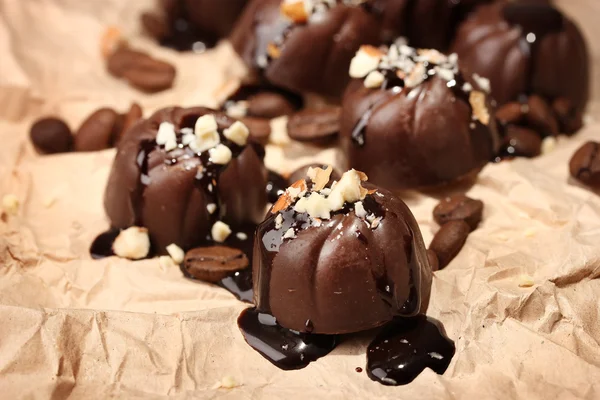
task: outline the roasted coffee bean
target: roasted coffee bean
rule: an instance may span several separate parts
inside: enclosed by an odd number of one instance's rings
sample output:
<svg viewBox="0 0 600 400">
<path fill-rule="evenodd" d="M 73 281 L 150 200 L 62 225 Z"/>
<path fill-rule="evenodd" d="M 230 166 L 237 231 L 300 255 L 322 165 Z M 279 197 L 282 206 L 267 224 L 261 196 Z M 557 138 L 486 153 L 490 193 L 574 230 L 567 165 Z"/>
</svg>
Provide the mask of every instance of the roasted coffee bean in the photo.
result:
<svg viewBox="0 0 600 400">
<path fill-rule="evenodd" d="M 437 256 L 435 252 L 430 249 L 428 249 L 426 253 L 427 255 L 428 260 L 431 267 L 432 271 L 436 271 L 439 270 L 439 261 Z"/>
<path fill-rule="evenodd" d="M 289 175 L 288 180 L 288 186 L 299 180 L 303 179 L 307 179 L 307 173 L 309 168 L 326 168 L 327 165 L 316 163 L 312 163 L 314 164 L 309 164 L 301 167 L 297 169 Z M 330 177 L 330 181 L 339 181 L 342 175 L 334 168 L 332 172 Z"/>
<path fill-rule="evenodd" d="M 269 139 L 271 132 L 270 120 L 269 119 L 254 117 L 245 117 L 240 119 L 248 128 L 250 132 L 250 137 L 255 141 L 263 145 L 267 143 Z"/>
<path fill-rule="evenodd" d="M 287 126 L 288 132 L 288 136 L 294 140 L 306 142 L 316 142 L 330 139 L 338 135 L 340 127 L 340 122 L 341 108 L 332 106 L 319 109 L 306 109 L 291 115 Z"/>
<path fill-rule="evenodd" d="M 101 108 L 90 115 L 82 124 L 78 130 L 75 139 L 75 151 L 96 151 L 110 148 L 115 134 L 115 130 L 119 128 L 119 114 L 111 108 Z"/>
<path fill-rule="evenodd" d="M 561 132 L 568 134 L 573 134 L 582 128 L 583 124 L 583 113 L 573 109 L 571 101 L 567 98 L 561 97 L 554 100 L 552 108 L 558 119 L 560 126 Z"/>
<path fill-rule="evenodd" d="M 212 246 L 210 247 L 203 247 L 195 248 L 187 252 L 184 259 L 184 267 L 188 274 L 196 279 L 208 282 L 216 283 L 235 272 L 249 267 L 249 261 L 246 255 L 240 250 L 224 246 Z"/>
<path fill-rule="evenodd" d="M 154 13 L 148 12 L 143 12 L 140 17 L 141 24 L 144 29 L 149 35 L 158 40 L 160 40 L 169 35 L 169 27 L 164 18 Z"/>
<path fill-rule="evenodd" d="M 458 254 L 463 247 L 470 232 L 471 228 L 467 223 L 461 220 L 454 220 L 444 224 L 436 234 L 431 243 L 429 249 L 433 251 L 436 254 L 439 261 L 439 269 L 445 268 Z"/>
<path fill-rule="evenodd" d="M 108 57 L 107 64 L 107 69 L 113 76 L 127 80 L 132 86 L 140 90 L 151 93 L 165 90 L 172 87 L 176 75 L 176 71 L 174 66 L 166 62 L 152 58 L 151 56 L 143 52 L 132 49 L 126 46 L 120 46 Z"/>
<path fill-rule="evenodd" d="M 272 119 L 280 116 L 292 114 L 296 109 L 293 103 L 280 93 L 270 92 L 261 92 L 247 98 L 248 108 L 247 112 L 248 116 Z"/>
<path fill-rule="evenodd" d="M 532 158 L 541 155 L 542 139 L 539 134 L 531 129 L 511 125 L 506 128 L 504 140 L 503 151 L 508 156 Z"/>
<path fill-rule="evenodd" d="M 137 122 L 142 118 L 143 112 L 139 104 L 133 102 L 128 112 L 124 115 L 122 127 L 118 131 L 113 139 L 114 145 L 115 147 L 121 139 L 130 128 Z"/>
<path fill-rule="evenodd" d="M 508 103 L 497 109 L 495 116 L 500 123 L 503 124 L 519 123 L 524 117 L 524 105 L 518 102 L 511 102 L 513 103 Z"/>
<path fill-rule="evenodd" d="M 30 138 L 37 152 L 41 154 L 51 154 L 68 152 L 72 150 L 73 146 L 73 137 L 70 129 L 65 122 L 57 118 L 49 117 L 37 120 L 32 126 L 30 130 Z"/>
<path fill-rule="evenodd" d="M 479 224 L 481 222 L 484 204 L 482 201 L 470 198 L 462 194 L 459 194 L 444 198 L 434 209 L 433 214 L 434 220 L 441 226 L 451 221 L 460 220 L 465 222 L 470 226 L 471 230 L 475 230 Z"/>
<path fill-rule="evenodd" d="M 555 136 L 559 134 L 558 122 L 549 105 L 543 98 L 537 95 L 531 95 L 528 99 L 528 104 L 527 121 L 534 127 L 538 128 L 544 136 Z"/>
<path fill-rule="evenodd" d="M 584 184 L 596 189 L 600 189 L 600 143 L 589 141 L 582 146 L 575 152 L 570 161 L 569 166 L 571 176 Z"/>
</svg>

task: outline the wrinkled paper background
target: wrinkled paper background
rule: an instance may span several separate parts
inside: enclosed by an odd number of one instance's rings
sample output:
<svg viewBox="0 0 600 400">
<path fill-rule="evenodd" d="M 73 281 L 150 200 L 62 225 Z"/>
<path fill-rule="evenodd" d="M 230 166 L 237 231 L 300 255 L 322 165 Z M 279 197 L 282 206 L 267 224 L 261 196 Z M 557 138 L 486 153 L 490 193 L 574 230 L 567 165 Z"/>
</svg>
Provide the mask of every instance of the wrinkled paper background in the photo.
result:
<svg viewBox="0 0 600 400">
<path fill-rule="evenodd" d="M 560 140 L 555 151 L 535 160 L 516 160 L 486 167 L 469 194 L 486 202 L 484 221 L 452 264 L 435 275 L 430 315 L 442 320 L 458 351 L 444 377 L 427 370 L 407 387 L 385 387 L 354 371 L 365 365 L 365 348 L 374 333 L 356 334 L 330 354 L 300 371 L 280 371 L 246 345 L 236 325 L 236 317 L 245 306 L 217 287 L 185 280 L 177 268 L 161 269 L 157 259 L 133 262 L 112 258 L 92 262 L 87 250 L 95 235 L 109 227 L 102 208 L 102 193 L 115 150 L 40 157 L 35 154 L 26 136 L 33 119 L 46 114 L 63 115 L 74 128 L 93 110 L 107 104 L 125 112 L 132 100 L 140 101 L 147 115 L 156 108 L 169 105 L 214 105 L 223 85 L 243 72 L 226 44 L 206 54 L 180 54 L 160 48 L 139 33 L 138 12 L 152 6 L 152 0 L 0 0 L 0 195 L 15 193 L 22 203 L 18 214 L 0 222 L 0 390 L 1 398 L 166 398 L 288 398 L 503 399 L 600 398 L 600 294 L 600 197 L 569 180 L 566 164 L 571 154 L 584 140 L 600 136 L 600 125 L 589 116 L 588 127 L 574 138 Z M 177 64 L 178 76 L 174 90 L 146 96 L 107 75 L 100 57 L 98 40 L 106 25 L 119 25 L 136 46 Z M 268 165 L 283 172 L 305 163 L 313 152 L 322 161 L 334 160 L 334 152 L 287 144 L 268 148 Z M 582 23 L 596 57 L 599 53 L 597 17 L 600 10 L 597 0 L 562 0 L 562 6 Z M 436 230 L 430 212 L 443 193 L 407 193 L 403 196 L 417 217 L 427 244 Z M 216 388 L 214 384 L 229 375 L 240 385 L 232 389 Z M 519 288 L 520 275 L 530 275 L 536 284 L 529 288 Z"/>
</svg>

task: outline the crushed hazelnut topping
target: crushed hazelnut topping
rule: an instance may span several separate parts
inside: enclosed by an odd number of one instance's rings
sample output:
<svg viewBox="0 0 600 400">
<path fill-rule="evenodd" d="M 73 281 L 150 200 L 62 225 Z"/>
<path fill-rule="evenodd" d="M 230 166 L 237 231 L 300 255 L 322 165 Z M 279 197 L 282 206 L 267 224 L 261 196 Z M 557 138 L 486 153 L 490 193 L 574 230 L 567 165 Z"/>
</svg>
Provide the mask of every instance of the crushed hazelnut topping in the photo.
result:
<svg viewBox="0 0 600 400">
<path fill-rule="evenodd" d="M 162 122 L 159 126 L 156 138 L 156 144 L 164 146 L 166 151 L 171 151 L 177 147 L 177 140 L 175 131 L 175 127 L 172 123 L 166 122 Z"/>
<path fill-rule="evenodd" d="M 352 78 L 364 78 L 371 72 L 375 70 L 378 66 L 382 56 L 382 54 L 380 50 L 372 46 L 365 45 L 360 47 L 356 55 L 352 60 L 349 73 Z"/>
<path fill-rule="evenodd" d="M 309 12 L 306 5 L 304 0 L 285 0 L 281 5 L 280 9 L 280 13 L 294 22 L 300 24 L 308 22 Z"/>
<path fill-rule="evenodd" d="M 364 199 L 368 192 L 368 190 L 362 187 L 361 183 L 369 178 L 363 173 L 353 169 L 344 173 L 341 179 L 336 185 L 332 187 L 332 191 L 328 197 L 332 211 L 341 210 L 346 202 L 353 203 Z"/>
<path fill-rule="evenodd" d="M 238 232 L 237 234 L 236 232 L 236 238 L 243 241 L 248 239 L 248 235 L 246 233 L 242 232 Z"/>
<path fill-rule="evenodd" d="M 360 218 L 366 218 L 367 214 L 362 202 L 360 201 L 359 201 L 355 203 L 355 214 Z"/>
<path fill-rule="evenodd" d="M 289 228 L 285 233 L 283 237 L 285 239 L 291 239 L 296 237 L 296 234 L 293 228 Z"/>
<path fill-rule="evenodd" d="M 211 203 L 206 206 L 207 210 L 211 215 L 216 211 L 217 207 L 217 205 L 213 203 Z"/>
<path fill-rule="evenodd" d="M 269 43 L 267 47 L 267 53 L 272 59 L 276 59 L 280 57 L 281 57 L 281 49 L 276 45 L 273 43 Z"/>
<path fill-rule="evenodd" d="M 299 180 L 293 184 L 282 194 L 274 205 L 271 212 L 274 214 L 289 207 L 292 203 L 298 196 L 301 192 L 305 192 L 307 189 L 307 185 L 305 180 Z"/>
<path fill-rule="evenodd" d="M 469 95 L 469 101 L 473 109 L 473 119 L 478 121 L 485 125 L 488 125 L 490 121 L 490 114 L 487 108 L 486 103 L 486 97 L 484 93 L 479 91 L 473 90 Z"/>
<path fill-rule="evenodd" d="M 229 226 L 221 221 L 216 221 L 211 229 L 211 234 L 212 238 L 215 242 L 220 243 L 224 242 L 229 236 L 232 232 Z"/>
<path fill-rule="evenodd" d="M 113 251 L 117 256 L 134 260 L 138 260 L 144 258 L 148 255 L 150 248 L 150 241 L 147 228 L 133 226 L 120 232 L 113 243 Z"/>
<path fill-rule="evenodd" d="M 542 142 L 541 150 L 542 154 L 547 154 L 553 151 L 556 147 L 557 142 L 556 138 L 552 137 L 553 136 L 549 136 L 545 138 L 544 138 Z"/>
<path fill-rule="evenodd" d="M 224 165 L 229 163 L 232 158 L 232 151 L 226 146 L 222 144 L 218 144 L 216 147 L 209 149 L 210 161 L 216 164 Z"/>
<path fill-rule="evenodd" d="M 531 276 L 524 274 L 522 274 L 521 276 L 520 274 L 518 286 L 524 288 L 528 288 L 534 286 L 535 282 L 533 278 Z"/>
<path fill-rule="evenodd" d="M 17 197 L 13 194 L 8 194 L 3 196 L 2 201 L 2 207 L 8 214 L 15 215 L 19 212 L 20 203 Z"/>
<path fill-rule="evenodd" d="M 333 166 L 329 166 L 325 169 L 319 168 L 309 168 L 307 174 L 313 183 L 313 191 L 319 191 L 325 188 L 330 179 L 331 174 L 333 170 Z"/>
<path fill-rule="evenodd" d="M 330 219 L 331 215 L 330 216 L 331 210 L 330 203 L 326 197 L 316 192 L 312 192 L 309 197 L 303 197 L 299 199 L 293 209 L 297 212 L 302 213 L 306 212 L 313 218 Z"/>
<path fill-rule="evenodd" d="M 366 77 L 364 81 L 364 86 L 368 88 L 377 88 L 381 87 L 385 80 L 385 77 L 381 72 L 377 71 L 371 71 Z"/>
<path fill-rule="evenodd" d="M 211 114 L 207 114 L 200 117 L 196 120 L 194 131 L 197 136 L 201 137 L 204 133 L 216 132 L 218 128 L 217 122 L 215 116 Z"/>
<path fill-rule="evenodd" d="M 173 243 L 166 247 L 167 252 L 176 264 L 180 264 L 183 262 L 185 255 L 184 251 L 177 245 Z"/>
<path fill-rule="evenodd" d="M 223 131 L 224 136 L 239 146 L 243 146 L 247 144 L 249 134 L 249 130 L 246 125 L 239 121 L 237 121 L 228 128 Z"/>
</svg>

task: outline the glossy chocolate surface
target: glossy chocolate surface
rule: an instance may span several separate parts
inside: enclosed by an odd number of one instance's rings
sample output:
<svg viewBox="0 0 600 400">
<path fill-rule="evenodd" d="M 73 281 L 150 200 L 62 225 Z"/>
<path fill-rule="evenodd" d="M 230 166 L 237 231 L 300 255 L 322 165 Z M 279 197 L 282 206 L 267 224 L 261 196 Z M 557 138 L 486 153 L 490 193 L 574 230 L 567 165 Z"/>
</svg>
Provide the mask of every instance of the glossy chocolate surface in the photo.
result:
<svg viewBox="0 0 600 400">
<path fill-rule="evenodd" d="M 419 227 L 410 211 L 402 201 L 385 190 L 377 189 L 377 193 L 368 195 L 362 202 L 366 213 L 378 219 L 378 223 L 370 225 L 357 216 L 353 205 L 347 205 L 317 226 L 307 213 L 298 213 L 292 208 L 282 211 L 281 226 L 277 227 L 277 214 L 271 213 L 259 227 L 255 239 L 253 271 L 256 307 L 260 312 L 273 315 L 281 326 L 301 332 L 336 334 L 361 331 L 383 325 L 397 316 L 412 316 L 427 308 L 431 285 L 431 273 Z M 283 239 L 284 234 L 291 228 L 295 233 L 295 238 Z"/>
<path fill-rule="evenodd" d="M 281 0 L 254 0 L 248 5 L 231 37 L 232 44 L 246 64 L 272 84 L 298 92 L 310 92 L 339 99 L 349 79 L 346 73 L 351 59 L 361 44 L 377 44 L 379 40 L 381 20 L 375 13 L 371 12 L 367 6 L 348 6 L 341 3 L 305 23 L 296 23 L 282 15 L 280 11 Z M 274 46 L 278 49 L 279 55 L 275 58 L 269 54 L 268 48 Z"/>
<path fill-rule="evenodd" d="M 212 244 L 210 233 L 214 223 L 218 220 L 230 225 L 233 237 L 236 232 L 244 231 L 247 225 L 257 223 L 262 220 L 267 202 L 265 189 L 267 180 L 267 172 L 262 162 L 263 152 L 250 142 L 245 146 L 238 146 L 225 140 L 221 132 L 235 121 L 217 111 L 199 107 L 186 109 L 175 107 L 160 110 L 148 119 L 139 122 L 130 129 L 120 142 L 106 189 L 104 205 L 112 226 L 116 228 L 125 228 L 136 225 L 148 228 L 152 246 L 156 253 L 165 254 L 165 247 L 173 242 L 185 250 L 204 244 Z M 168 152 L 155 141 L 159 125 L 163 122 L 171 122 L 179 134 L 183 128 L 192 131 L 196 121 L 201 115 L 215 114 L 222 143 L 228 144 L 234 156 L 227 165 L 216 165 L 209 160 L 208 152 L 196 153 L 188 147 L 179 146 L 174 150 Z M 216 210 L 211 214 L 207 208 L 208 204 L 216 204 Z"/>
<path fill-rule="evenodd" d="M 534 94 L 541 96 L 551 104 L 554 99 L 561 98 L 568 99 L 573 119 L 585 109 L 589 96 L 590 85 L 589 58 L 585 41 L 578 27 L 558 10 L 542 1 L 522 1 L 508 4 L 501 2 L 480 7 L 460 28 L 451 50 L 459 55 L 462 64 L 468 71 L 490 78 L 493 98 L 501 105 L 513 101 L 525 101 L 524 97 Z M 569 121 L 565 121 L 564 125 L 569 125 Z"/>
</svg>

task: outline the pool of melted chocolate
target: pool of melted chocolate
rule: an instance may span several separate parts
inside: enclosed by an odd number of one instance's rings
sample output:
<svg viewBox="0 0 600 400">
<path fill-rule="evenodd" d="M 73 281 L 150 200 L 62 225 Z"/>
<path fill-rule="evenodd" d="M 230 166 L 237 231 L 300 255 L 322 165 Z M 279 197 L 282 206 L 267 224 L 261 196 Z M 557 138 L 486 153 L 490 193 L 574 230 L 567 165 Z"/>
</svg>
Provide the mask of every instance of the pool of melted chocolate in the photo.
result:
<svg viewBox="0 0 600 400">
<path fill-rule="evenodd" d="M 367 355 L 367 374 L 373 380 L 386 385 L 404 385 L 413 381 L 424 369 L 429 368 L 439 374 L 444 374 L 455 352 L 454 342 L 447 337 L 441 323 L 424 315 L 420 315 L 410 319 L 398 318 L 387 325 L 368 346 Z"/>
<path fill-rule="evenodd" d="M 335 335 L 324 335 L 301 333 L 281 327 L 272 315 L 260 313 L 254 308 L 250 308 L 243 311 L 238 318 L 238 325 L 247 343 L 265 358 L 280 369 L 287 370 L 302 369 L 312 362 L 330 353 L 338 345 L 339 337 Z"/>
</svg>

